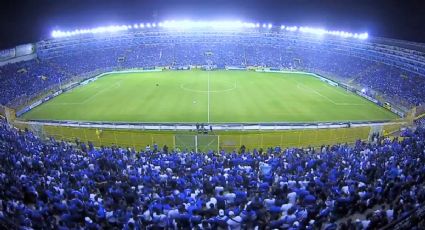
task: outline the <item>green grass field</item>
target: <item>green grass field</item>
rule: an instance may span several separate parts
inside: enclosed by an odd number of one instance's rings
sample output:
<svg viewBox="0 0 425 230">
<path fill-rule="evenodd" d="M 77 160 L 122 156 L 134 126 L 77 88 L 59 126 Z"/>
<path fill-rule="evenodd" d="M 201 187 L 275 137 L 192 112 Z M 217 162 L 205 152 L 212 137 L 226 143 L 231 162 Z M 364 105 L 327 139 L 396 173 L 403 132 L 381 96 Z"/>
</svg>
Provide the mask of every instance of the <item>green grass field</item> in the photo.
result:
<svg viewBox="0 0 425 230">
<path fill-rule="evenodd" d="M 388 120 L 397 119 L 396 115 L 352 93 L 325 83 L 310 75 L 297 73 L 264 73 L 248 71 L 207 71 L 193 70 L 191 71 L 173 71 L 134 73 L 116 73 L 107 75 L 94 82 L 65 93 L 39 106 L 23 115 L 22 119 L 37 120 L 67 120 L 92 121 L 149 122 L 209 122 L 213 123 L 232 122 L 306 122 L 365 121 Z"/>
</svg>

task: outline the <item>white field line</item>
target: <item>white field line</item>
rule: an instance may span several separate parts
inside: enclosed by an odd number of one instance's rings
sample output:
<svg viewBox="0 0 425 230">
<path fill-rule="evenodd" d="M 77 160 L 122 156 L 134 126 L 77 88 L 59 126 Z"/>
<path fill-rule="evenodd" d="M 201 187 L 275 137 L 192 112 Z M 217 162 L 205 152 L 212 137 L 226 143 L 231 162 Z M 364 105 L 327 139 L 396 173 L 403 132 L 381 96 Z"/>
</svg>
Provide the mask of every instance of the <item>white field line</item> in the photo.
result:
<svg viewBox="0 0 425 230">
<path fill-rule="evenodd" d="M 117 82 L 109 87 L 104 88 L 93 94 L 91 96 L 80 102 L 68 102 L 56 103 L 56 105 L 65 105 L 80 104 L 84 104 L 89 101 L 93 99 L 98 95 L 110 89 L 111 89 L 122 86 L 121 85 L 121 81 Z"/>
<path fill-rule="evenodd" d="M 365 104 L 349 103 L 339 103 L 334 101 L 328 97 L 315 90 L 308 87 L 301 83 L 298 83 L 297 86 L 297 88 L 303 88 L 308 90 L 316 94 L 317 95 L 326 99 L 330 102 L 335 105 L 342 106 L 362 106 Z"/>
<path fill-rule="evenodd" d="M 210 121 L 210 71 L 208 71 L 208 88 L 207 86 L 208 90 L 208 112 L 207 110 L 208 116 L 208 124 Z"/>
<path fill-rule="evenodd" d="M 335 93 L 339 94 L 346 97 L 348 96 L 352 96 L 349 94 L 352 92 L 348 91 L 348 93 L 346 90 L 342 90 L 345 92 L 341 92 L 340 90 L 336 90 L 335 87 L 336 86 L 330 86 L 332 85 L 325 84 L 324 86 L 328 88 L 333 89 Z M 341 89 L 343 88 L 341 88 L 337 86 L 337 88 Z"/>
<path fill-rule="evenodd" d="M 39 121 L 24 121 L 16 120 L 15 123 L 32 125 L 35 124 L 50 125 L 68 127 L 78 127 L 101 128 L 130 129 L 135 129 L 158 130 L 158 129 L 165 130 L 176 130 L 176 126 L 172 124 L 171 125 L 145 124 L 117 124 L 113 125 L 105 124 L 98 124 L 94 123 L 90 124 L 83 124 L 75 123 L 71 124 L 67 123 L 43 122 Z M 242 123 L 239 129 L 231 129 L 234 130 L 259 130 L 257 129 L 266 130 L 295 130 L 316 129 L 339 128 L 346 127 L 346 124 L 328 124 L 322 125 L 318 124 L 316 125 L 308 126 L 302 125 L 305 123 L 300 123 L 294 126 L 292 125 L 278 124 L 274 126 L 265 126 L 259 125 L 254 128 L 246 127 L 242 127 Z M 407 122 L 381 122 L 372 124 L 366 123 L 352 124 L 352 127 L 368 127 L 372 125 L 383 125 L 400 124 L 404 124 Z M 213 127 L 217 130 L 224 130 L 228 129 L 230 130 L 228 126 L 215 123 Z M 192 130 L 196 124 L 190 125 L 181 125 L 178 130 Z"/>
</svg>

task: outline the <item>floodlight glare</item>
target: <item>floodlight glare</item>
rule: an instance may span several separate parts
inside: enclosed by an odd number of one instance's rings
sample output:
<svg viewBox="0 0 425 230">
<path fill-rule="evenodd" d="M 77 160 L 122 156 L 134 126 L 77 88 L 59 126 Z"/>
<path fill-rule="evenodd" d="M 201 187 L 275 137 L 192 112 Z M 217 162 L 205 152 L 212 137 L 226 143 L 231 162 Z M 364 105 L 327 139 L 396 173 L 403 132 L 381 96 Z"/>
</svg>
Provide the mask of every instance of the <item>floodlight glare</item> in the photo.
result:
<svg viewBox="0 0 425 230">
<path fill-rule="evenodd" d="M 304 27 L 300 27 L 299 30 L 301 32 L 305 33 L 309 33 L 318 35 L 322 35 L 327 33 L 329 32 L 321 28 Z"/>
<path fill-rule="evenodd" d="M 296 26 L 292 26 L 290 27 L 286 27 L 286 30 L 289 31 L 293 32 L 298 30 L 298 27 Z"/>
<path fill-rule="evenodd" d="M 147 28 L 157 28 L 185 30 L 194 29 L 204 29 L 206 28 L 222 30 L 235 30 L 247 28 L 260 28 L 269 29 L 273 28 L 273 24 L 269 23 L 262 23 L 264 24 L 247 22 L 227 20 L 209 21 L 202 21 L 182 20 L 178 21 L 174 20 L 168 20 L 161 22 L 147 23 L 143 23 L 131 25 L 122 25 L 118 26 L 116 25 L 92 28 L 93 29 L 78 29 L 70 31 L 53 30 L 51 33 L 51 37 L 56 38 L 67 37 L 86 34 L 110 33 L 115 32 L 124 31 L 132 29 Z M 345 38 L 351 38 L 363 40 L 367 39 L 369 37 L 368 33 L 354 33 L 342 31 L 332 31 L 321 28 L 289 26 L 281 25 L 279 29 L 291 32 L 299 31 L 300 33 L 304 33 L 316 35 L 330 35 Z"/>
<path fill-rule="evenodd" d="M 368 33 L 361 33 L 363 34 L 359 34 L 358 37 L 358 38 L 363 40 L 368 38 L 369 34 L 368 36 Z"/>
<path fill-rule="evenodd" d="M 252 28 L 256 26 L 252 23 L 243 22 L 239 21 L 197 21 L 183 20 L 181 21 L 167 21 L 161 22 L 161 24 L 163 28 L 177 29 L 192 29 L 203 28 L 224 29 L 229 29 L 248 28 Z"/>
<path fill-rule="evenodd" d="M 255 28 L 255 24 L 253 23 L 249 23 L 246 22 L 242 23 L 243 27 L 248 28 Z"/>
</svg>

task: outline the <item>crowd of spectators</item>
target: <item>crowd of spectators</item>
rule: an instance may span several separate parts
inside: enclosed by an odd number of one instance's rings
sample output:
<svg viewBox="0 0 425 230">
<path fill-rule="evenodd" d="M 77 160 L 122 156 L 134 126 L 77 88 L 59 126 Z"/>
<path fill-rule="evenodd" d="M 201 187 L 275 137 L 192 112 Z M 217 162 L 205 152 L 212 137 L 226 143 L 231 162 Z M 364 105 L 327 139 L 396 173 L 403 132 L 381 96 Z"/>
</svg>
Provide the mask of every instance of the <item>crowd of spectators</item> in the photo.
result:
<svg viewBox="0 0 425 230">
<path fill-rule="evenodd" d="M 0 67 L 0 104 L 7 105 L 22 98 L 29 98 L 34 97 L 44 90 L 49 89 L 53 85 L 58 84 L 59 79 L 62 75 L 43 63 L 39 63 L 36 59 L 30 61 L 15 63 Z"/>
<path fill-rule="evenodd" d="M 140 150 L 115 147 L 94 148 L 90 143 L 68 143 L 51 139 L 43 141 L 28 131 L 20 131 L 10 126 L 4 120 L 0 120 L 0 228 L 9 229 L 25 228 L 44 229 L 205 229 L 378 229 L 405 216 L 425 203 L 425 130 L 421 127 L 404 133 L 403 138 L 392 140 L 375 135 L 370 142 L 358 142 L 353 146 L 343 144 L 302 149 L 273 147 L 264 151 L 241 148 L 241 152 L 210 152 L 196 153 L 189 150 L 178 151 L 157 147 Z M 411 223 L 420 228 L 424 222 Z"/>
<path fill-rule="evenodd" d="M 326 44 L 311 46 L 307 46 L 300 41 L 282 40 L 276 40 L 264 38 L 220 37 L 214 36 L 198 36 L 179 38 L 158 37 L 128 40 L 111 39 L 82 42 L 71 45 L 55 45 L 54 48 L 38 47 L 38 59 L 8 65 L 0 67 L 0 104 L 16 107 L 23 100 L 16 100 L 22 98 L 31 99 L 37 95 L 53 88 L 58 89 L 60 83 L 67 83 L 71 78 L 96 71 L 109 71 L 113 70 L 162 66 L 179 67 L 193 65 L 208 65 L 207 61 L 219 68 L 230 66 L 246 67 L 251 66 L 260 66 L 316 72 L 330 77 L 335 76 L 346 82 L 353 83 L 371 91 L 402 100 L 411 105 L 416 105 L 425 101 L 425 95 L 422 91 L 425 87 L 425 78 L 414 73 L 382 63 L 366 59 L 367 53 L 362 57 L 357 54 L 352 56 L 349 48 L 327 46 Z"/>
<path fill-rule="evenodd" d="M 422 117 L 416 120 L 415 119 L 415 123 L 414 121 L 415 125 L 423 127 L 425 127 L 425 117 Z"/>
</svg>

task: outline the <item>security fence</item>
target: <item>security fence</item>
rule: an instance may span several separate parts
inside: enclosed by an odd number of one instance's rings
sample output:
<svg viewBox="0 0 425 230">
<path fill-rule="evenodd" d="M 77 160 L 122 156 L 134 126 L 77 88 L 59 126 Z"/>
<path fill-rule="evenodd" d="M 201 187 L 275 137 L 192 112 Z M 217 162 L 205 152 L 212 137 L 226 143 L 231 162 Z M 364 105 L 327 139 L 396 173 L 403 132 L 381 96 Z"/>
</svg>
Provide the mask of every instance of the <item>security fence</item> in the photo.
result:
<svg viewBox="0 0 425 230">
<path fill-rule="evenodd" d="M 40 123 L 31 123 L 19 122 L 14 125 L 22 129 L 27 128 L 43 138 L 54 138 L 58 140 L 75 141 L 76 139 L 86 142 L 91 142 L 96 146 L 109 146 L 114 145 L 124 147 L 130 147 L 138 150 L 156 144 L 162 148 L 165 144 L 171 149 L 202 151 L 212 150 L 217 151 L 222 149 L 228 151 L 238 150 L 243 144 L 248 149 L 274 147 L 272 146 L 291 147 L 305 147 L 310 146 L 315 147 L 340 143 L 346 143 L 351 144 L 358 140 L 367 140 L 371 132 L 376 131 L 375 126 L 365 126 L 345 128 L 296 129 L 292 130 L 240 131 L 229 130 L 227 131 L 214 131 L 207 134 L 200 134 L 194 131 L 160 131 L 129 129 L 122 129 L 75 127 L 48 125 Z M 383 133 L 389 133 L 400 129 L 401 124 L 382 125 L 379 130 Z"/>
</svg>

